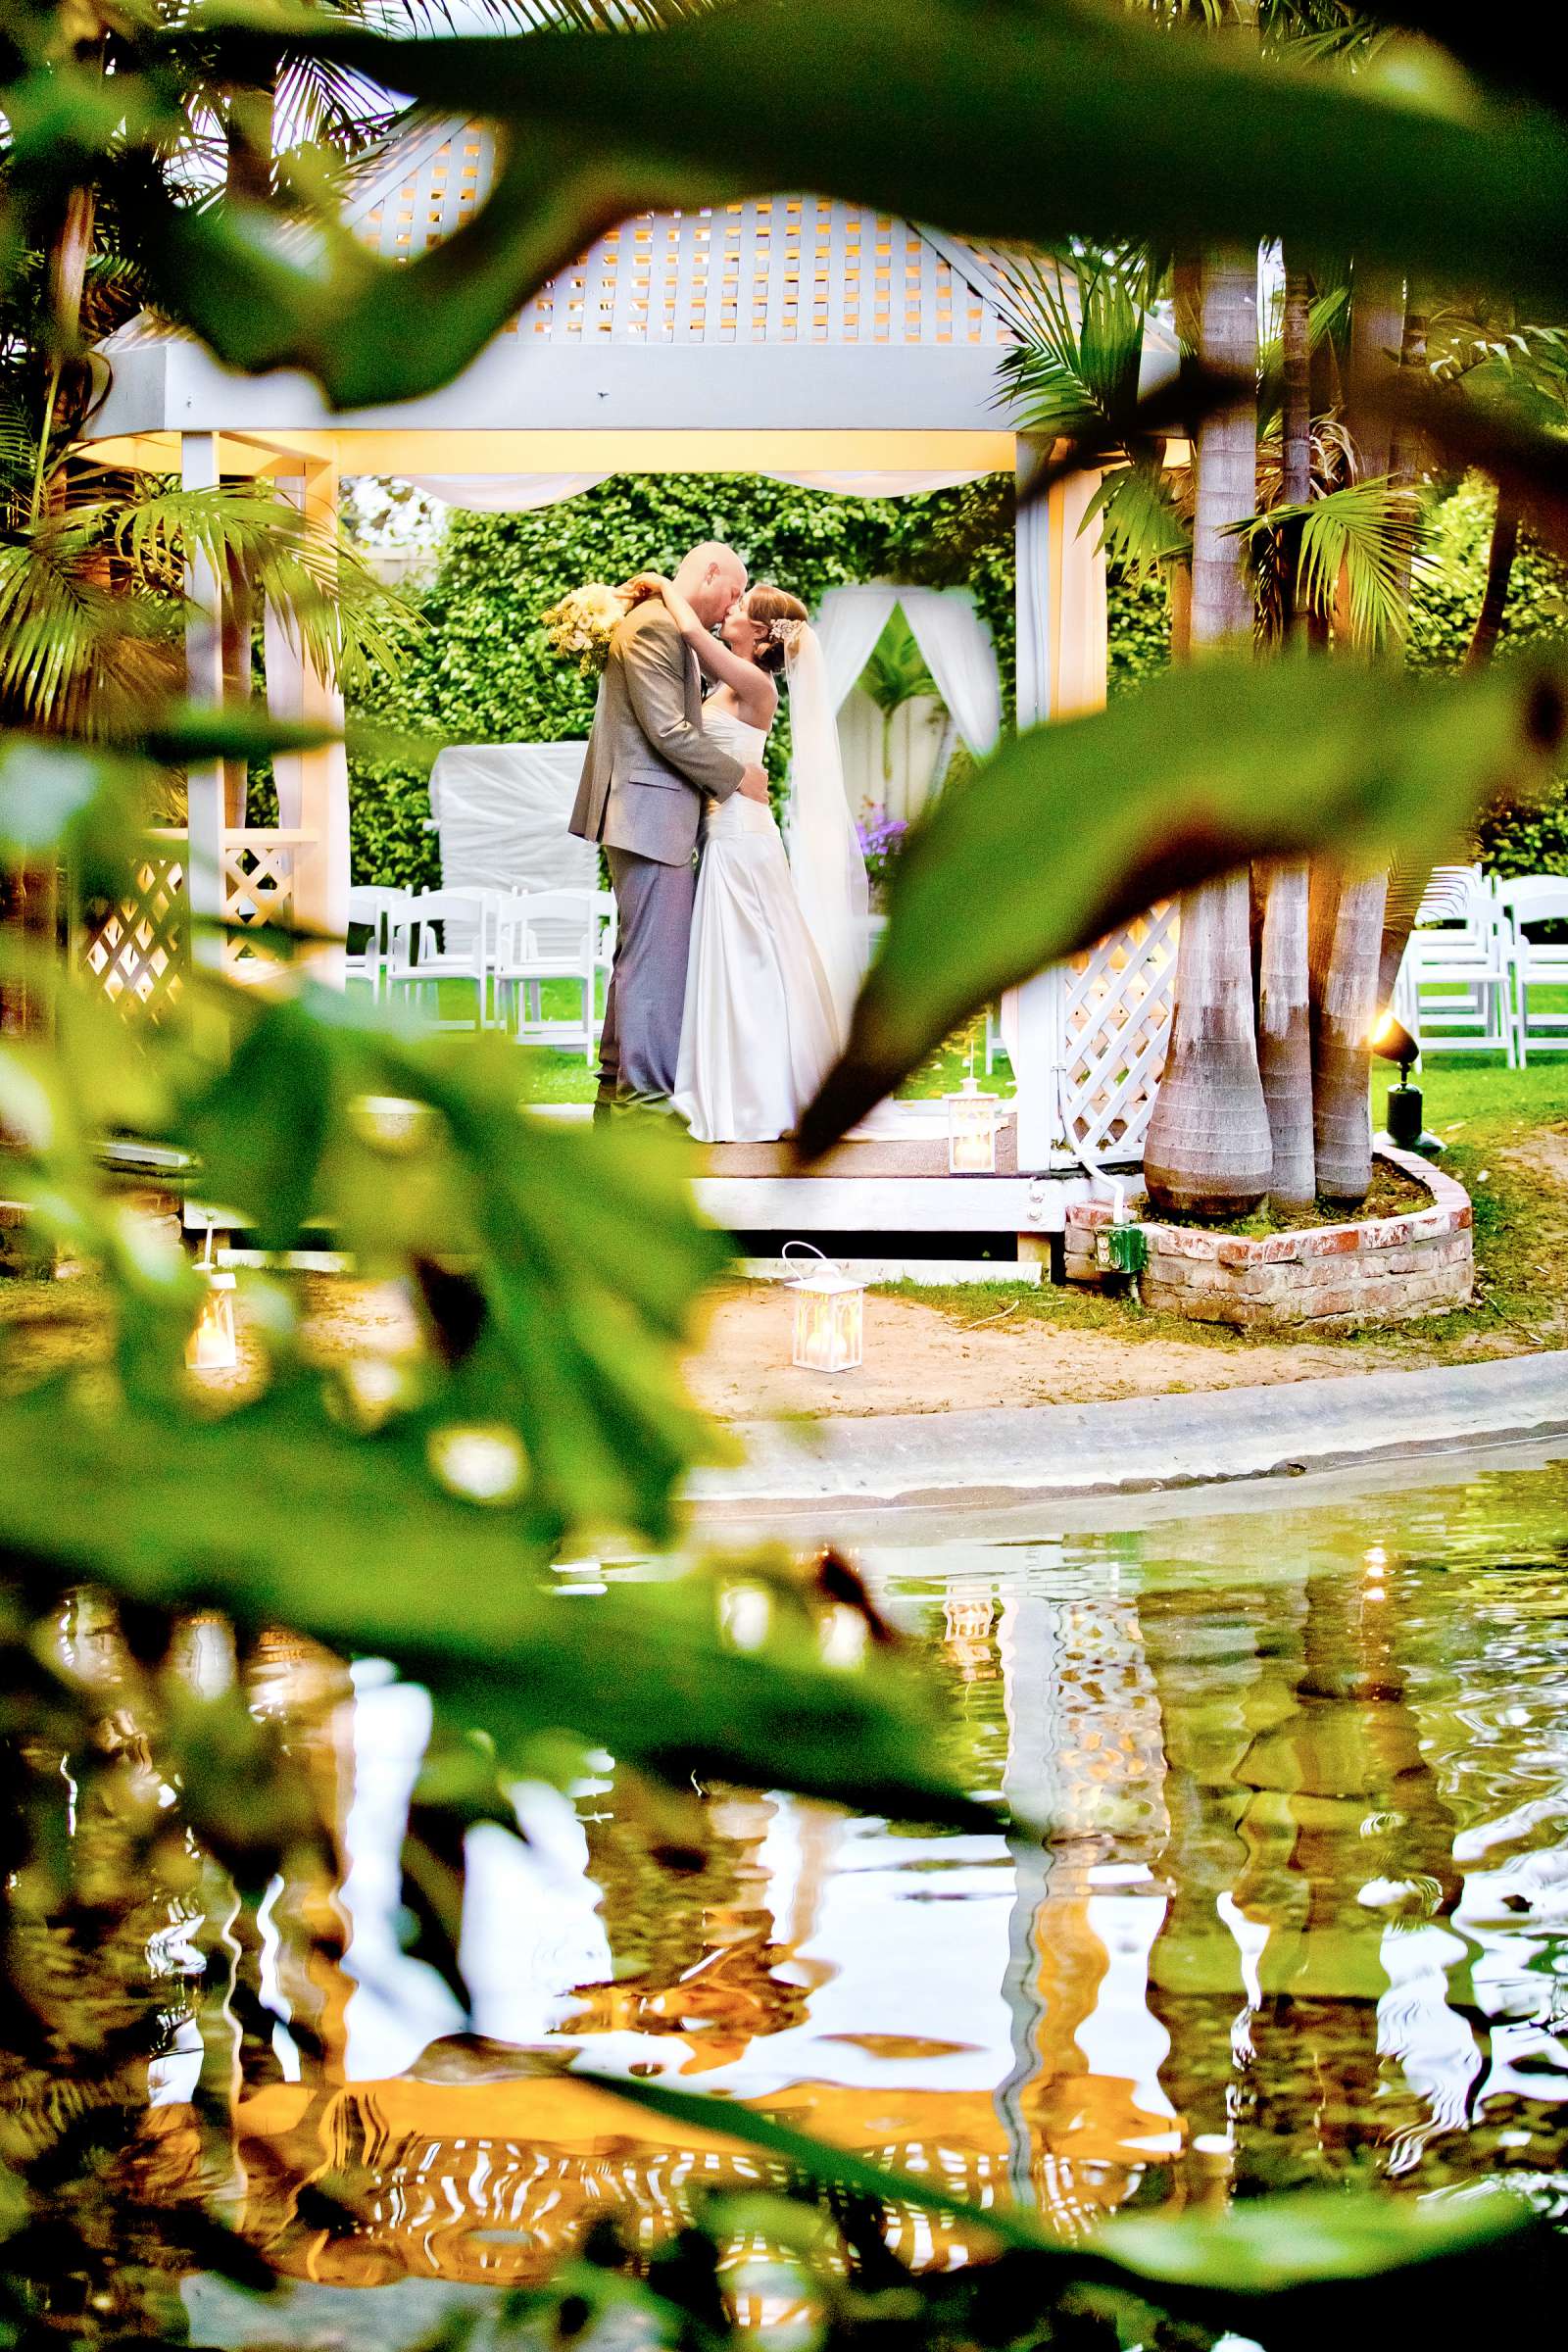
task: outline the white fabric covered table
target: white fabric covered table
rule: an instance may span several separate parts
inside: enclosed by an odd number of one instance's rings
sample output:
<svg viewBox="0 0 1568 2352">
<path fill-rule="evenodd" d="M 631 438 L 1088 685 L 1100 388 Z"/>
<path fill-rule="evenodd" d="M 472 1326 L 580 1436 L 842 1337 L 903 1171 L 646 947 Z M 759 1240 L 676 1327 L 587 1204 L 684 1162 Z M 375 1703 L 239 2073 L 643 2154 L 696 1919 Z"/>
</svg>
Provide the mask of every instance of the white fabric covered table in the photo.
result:
<svg viewBox="0 0 1568 2352">
<path fill-rule="evenodd" d="M 566 829 L 585 755 L 584 741 L 537 744 L 451 746 L 436 756 L 429 782 L 432 818 L 439 835 L 443 887 L 483 886 L 509 891 L 597 888 L 597 855 L 592 845 L 573 838 Z"/>
</svg>

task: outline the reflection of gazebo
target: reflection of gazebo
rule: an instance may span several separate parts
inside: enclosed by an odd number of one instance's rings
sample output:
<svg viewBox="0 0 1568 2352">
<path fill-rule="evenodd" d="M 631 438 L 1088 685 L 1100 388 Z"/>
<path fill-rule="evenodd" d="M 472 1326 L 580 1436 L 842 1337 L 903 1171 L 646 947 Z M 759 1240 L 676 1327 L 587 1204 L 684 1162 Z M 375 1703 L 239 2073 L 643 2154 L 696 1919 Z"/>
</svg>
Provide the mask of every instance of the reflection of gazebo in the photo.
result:
<svg viewBox="0 0 1568 2352">
<path fill-rule="evenodd" d="M 332 415 L 303 375 L 244 379 L 145 316 L 109 339 L 113 386 L 90 430 L 98 456 L 179 472 L 188 486 L 268 473 L 325 522 L 345 473 L 404 476 L 466 506 L 531 507 L 569 495 L 613 471 L 757 471 L 850 494 L 899 495 L 1036 463 L 998 410 L 996 368 L 1017 315 L 1004 257 L 846 202 L 792 195 L 625 221 L 541 291 L 451 386 L 408 405 Z M 1044 1231 L 1061 1221 L 1057 1188 L 1030 1184 L 1031 1172 L 1072 1168 L 1083 1152 L 1135 1156 L 1161 1050 L 1170 949 L 1137 934 L 1078 994 L 1052 975 L 1021 993 L 1016 1040 L 1018 1175 L 934 1186 L 923 1217 L 959 1230 Z M 340 931 L 346 916 L 349 834 L 346 760 L 339 748 L 278 759 L 279 827 L 225 823 L 221 769 L 193 772 L 189 793 L 191 889 L 198 909 L 237 920 L 283 912 Z M 1105 691 L 1104 564 L 1079 526 L 1093 484 L 1080 479 L 1020 508 L 1018 528 L 1018 705 L 1023 721 L 1096 706 Z M 491 132 L 451 124 L 418 127 L 392 141 L 361 177 L 346 218 L 382 256 L 414 256 L 463 227 L 481 204 L 495 166 Z M 268 613 L 267 699 L 278 715 L 331 713 L 334 699 Z M 191 640 L 194 690 L 219 693 L 221 662 L 215 631 L 200 629 Z M 117 969 L 132 986 L 138 908 L 128 909 Z M 854 1224 L 824 1193 L 815 1217 L 792 1210 L 789 1223 Z M 976 1181 L 991 1185 L 985 1200 L 956 1199 Z"/>
</svg>

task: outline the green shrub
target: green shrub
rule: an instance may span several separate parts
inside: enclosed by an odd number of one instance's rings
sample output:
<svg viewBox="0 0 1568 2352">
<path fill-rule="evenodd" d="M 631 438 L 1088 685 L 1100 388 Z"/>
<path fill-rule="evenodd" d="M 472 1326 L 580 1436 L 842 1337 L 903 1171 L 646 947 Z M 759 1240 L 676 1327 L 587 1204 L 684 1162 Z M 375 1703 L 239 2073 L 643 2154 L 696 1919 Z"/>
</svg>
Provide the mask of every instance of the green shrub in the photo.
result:
<svg viewBox="0 0 1568 2352">
<path fill-rule="evenodd" d="M 420 599 L 429 629 L 404 676 L 361 695 L 352 715 L 372 725 L 350 734 L 355 881 L 419 886 L 439 880 L 437 838 L 426 831 L 429 768 L 442 742 L 549 742 L 588 733 L 596 685 L 547 650 L 538 617 L 567 587 L 591 579 L 619 580 L 644 565 L 670 572 L 693 542 L 714 535 L 735 543 L 755 579 L 773 579 L 812 605 L 832 586 L 886 577 L 928 585 L 971 584 L 996 640 L 1008 707 L 1014 669 L 1012 479 L 1000 473 L 955 490 L 901 501 L 856 500 L 743 474 L 618 476 L 560 505 L 515 514 L 454 513 L 434 577 Z M 780 782 L 789 757 L 787 701 L 769 746 L 768 766 Z M 400 732 L 411 740 L 389 747 L 385 736 Z"/>
<path fill-rule="evenodd" d="M 1168 665 L 1170 658 L 1170 616 L 1168 592 L 1163 580 L 1135 579 L 1119 566 L 1111 565 L 1107 577 L 1108 638 L 1108 695 L 1110 700 L 1156 675 Z"/>
</svg>

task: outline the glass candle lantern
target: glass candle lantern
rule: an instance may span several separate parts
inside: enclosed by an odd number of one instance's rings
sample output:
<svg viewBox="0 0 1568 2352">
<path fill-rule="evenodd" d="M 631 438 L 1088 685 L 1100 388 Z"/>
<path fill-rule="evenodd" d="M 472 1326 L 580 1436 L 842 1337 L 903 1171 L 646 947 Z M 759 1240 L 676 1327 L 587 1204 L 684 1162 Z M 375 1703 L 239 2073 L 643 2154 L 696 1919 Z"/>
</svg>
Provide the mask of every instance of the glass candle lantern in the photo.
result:
<svg viewBox="0 0 1568 2352">
<path fill-rule="evenodd" d="M 200 1268 L 206 1289 L 186 1347 L 185 1358 L 188 1369 L 199 1371 L 232 1369 L 238 1362 L 234 1316 L 235 1274 L 215 1264 L 213 1254 L 214 1228 L 209 1224 Z"/>
<path fill-rule="evenodd" d="M 952 1174 L 987 1174 L 996 1172 L 998 1096 L 980 1090 L 972 1074 L 965 1078 L 958 1091 L 946 1097 L 949 1132 L 949 1169 Z"/>
<path fill-rule="evenodd" d="M 863 1311 L 865 1285 L 817 1253 L 818 1266 L 792 1279 L 795 1296 L 792 1363 L 797 1367 L 831 1373 L 858 1368 L 863 1361 Z"/>
<path fill-rule="evenodd" d="M 231 1369 L 238 1363 L 233 1299 L 237 1280 L 232 1271 L 204 1268 L 206 1290 L 186 1348 L 186 1365 L 197 1371 Z"/>
</svg>

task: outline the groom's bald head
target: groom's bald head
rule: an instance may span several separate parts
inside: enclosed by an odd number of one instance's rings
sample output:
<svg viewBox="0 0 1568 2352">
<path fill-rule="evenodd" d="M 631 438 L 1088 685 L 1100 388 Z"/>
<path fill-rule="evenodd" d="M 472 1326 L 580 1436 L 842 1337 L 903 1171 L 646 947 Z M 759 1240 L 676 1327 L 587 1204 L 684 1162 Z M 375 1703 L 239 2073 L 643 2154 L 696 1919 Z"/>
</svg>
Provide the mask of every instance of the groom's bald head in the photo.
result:
<svg viewBox="0 0 1568 2352">
<path fill-rule="evenodd" d="M 673 582 L 707 627 L 715 626 L 747 587 L 747 566 L 731 548 L 717 541 L 708 541 L 692 549 L 682 562 Z"/>
</svg>

